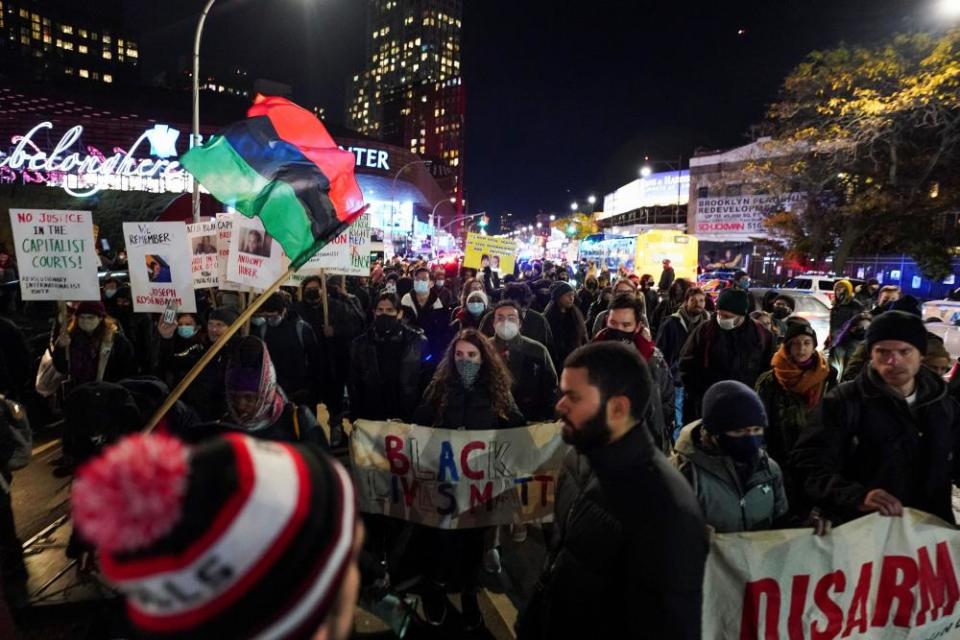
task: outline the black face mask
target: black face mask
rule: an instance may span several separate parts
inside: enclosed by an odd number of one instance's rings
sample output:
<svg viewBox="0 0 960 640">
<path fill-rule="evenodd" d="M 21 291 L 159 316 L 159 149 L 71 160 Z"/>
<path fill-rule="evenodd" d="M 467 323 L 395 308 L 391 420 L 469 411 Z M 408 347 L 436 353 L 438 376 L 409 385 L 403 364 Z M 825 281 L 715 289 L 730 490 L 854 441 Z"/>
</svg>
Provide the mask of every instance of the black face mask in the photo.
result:
<svg viewBox="0 0 960 640">
<path fill-rule="evenodd" d="M 374 320 L 374 329 L 378 336 L 389 337 L 397 333 L 400 323 L 399 319 L 395 316 L 383 314 L 381 315 L 377 315 Z"/>
<path fill-rule="evenodd" d="M 608 334 L 611 340 L 612 340 L 629 344 L 633 344 L 635 335 L 634 333 L 624 331 L 615 329 L 608 329 Z"/>
<path fill-rule="evenodd" d="M 773 316 L 778 319 L 784 319 L 788 317 L 791 313 L 790 308 L 778 307 L 773 308 Z"/>
<path fill-rule="evenodd" d="M 311 303 L 314 303 L 320 300 L 321 295 L 319 289 L 308 289 L 303 291 L 303 299 Z"/>
</svg>

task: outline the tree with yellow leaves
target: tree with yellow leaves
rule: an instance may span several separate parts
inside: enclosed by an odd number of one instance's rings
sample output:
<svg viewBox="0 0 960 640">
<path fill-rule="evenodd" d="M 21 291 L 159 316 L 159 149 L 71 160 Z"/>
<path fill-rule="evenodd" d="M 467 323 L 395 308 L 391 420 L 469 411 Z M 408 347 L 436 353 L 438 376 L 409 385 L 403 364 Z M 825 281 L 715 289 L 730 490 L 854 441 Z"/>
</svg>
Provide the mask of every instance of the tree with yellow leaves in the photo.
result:
<svg viewBox="0 0 960 640">
<path fill-rule="evenodd" d="M 804 192 L 804 207 L 771 211 L 764 223 L 787 251 L 817 259 L 832 255 L 838 271 L 852 254 L 911 253 L 929 277 L 940 279 L 949 273 L 949 255 L 960 242 L 960 79 L 960 28 L 937 36 L 925 33 L 899 35 L 881 46 L 840 46 L 831 50 L 813 52 L 786 77 L 779 99 L 769 107 L 765 127 L 770 136 L 768 160 L 750 163 L 745 169 L 753 181 L 772 193 Z"/>
</svg>

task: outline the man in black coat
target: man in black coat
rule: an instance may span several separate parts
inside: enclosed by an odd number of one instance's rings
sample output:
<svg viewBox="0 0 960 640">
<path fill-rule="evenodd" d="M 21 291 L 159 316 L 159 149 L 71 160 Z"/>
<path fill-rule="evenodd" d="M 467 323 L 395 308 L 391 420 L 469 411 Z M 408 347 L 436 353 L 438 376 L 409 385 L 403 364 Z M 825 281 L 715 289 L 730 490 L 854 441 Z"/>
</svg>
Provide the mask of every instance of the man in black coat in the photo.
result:
<svg viewBox="0 0 960 640">
<path fill-rule="evenodd" d="M 572 445 L 557 483 L 554 536 L 537 589 L 517 624 L 519 640 L 569 638 L 643 638 L 700 640 L 702 585 L 707 549 L 707 530 L 691 487 L 654 446 L 641 418 L 650 399 L 652 381 L 641 356 L 623 345 L 609 342 L 588 345 L 569 355 L 561 377 L 562 396 L 556 407 L 563 422 L 563 439 Z"/>
<path fill-rule="evenodd" d="M 685 392 L 683 411 L 684 423 L 689 424 L 700 417 L 703 396 L 714 383 L 724 380 L 737 380 L 753 388 L 759 376 L 770 368 L 775 346 L 775 340 L 770 332 L 748 317 L 751 306 L 748 292 L 738 287 L 731 287 L 722 291 L 718 299 L 716 316 L 708 322 L 704 322 L 691 332 L 681 352 L 679 364 L 681 379 Z"/>
<path fill-rule="evenodd" d="M 507 363 L 513 378 L 512 393 L 522 414 L 529 422 L 549 421 L 553 419 L 558 386 L 558 379 L 550 354 L 544 345 L 522 335 L 521 322 L 521 306 L 513 300 L 502 300 L 493 308 L 494 346 Z"/>
<path fill-rule="evenodd" d="M 855 380 L 845 383 L 828 393 L 799 439 L 790 460 L 797 474 L 797 483 L 813 506 L 819 506 L 834 522 L 843 522 L 874 511 L 886 516 L 900 516 L 905 506 L 931 513 L 953 524 L 954 516 L 951 506 L 951 484 L 960 484 L 960 407 L 948 393 L 944 380 L 921 365 L 927 346 L 927 333 L 920 317 L 900 311 L 889 311 L 875 318 L 866 332 L 870 361 Z"/>
<path fill-rule="evenodd" d="M 403 311 L 398 297 L 391 293 L 381 293 L 374 306 L 374 324 L 350 344 L 350 363 L 349 388 L 351 409 L 350 413 L 353 420 L 361 418 L 373 420 L 399 419 L 405 422 L 410 421 L 420 399 L 426 381 L 423 360 L 428 354 L 427 340 L 421 331 L 402 323 Z"/>
<path fill-rule="evenodd" d="M 252 321 L 251 335 L 258 337 L 265 343 L 276 371 L 278 384 L 292 402 L 315 408 L 319 396 L 318 381 L 322 379 L 319 370 L 321 364 L 318 355 L 318 341 L 313 329 L 306 321 L 288 309 L 284 294 L 276 292 L 259 308 Z"/>
<path fill-rule="evenodd" d="M 543 314 L 533 309 L 528 306 L 533 294 L 525 283 L 511 283 L 504 288 L 503 299 L 515 301 L 521 307 L 521 323 L 520 334 L 545 346 L 550 354 L 553 355 L 554 343 L 552 331 L 549 324 Z M 480 325 L 480 331 L 489 337 L 493 337 L 495 333 L 493 313 L 488 313 L 483 318 Z"/>
<path fill-rule="evenodd" d="M 661 352 L 671 372 L 675 389 L 676 417 L 677 427 L 683 427 L 682 410 L 684 399 L 684 393 L 679 368 L 680 355 L 690 333 L 702 324 L 710 321 L 710 315 L 705 311 L 706 298 L 705 294 L 701 289 L 693 287 L 685 291 L 683 304 L 679 310 L 665 319 L 659 329 L 656 340 L 657 347 Z M 666 300 L 661 304 L 669 304 Z"/>
</svg>

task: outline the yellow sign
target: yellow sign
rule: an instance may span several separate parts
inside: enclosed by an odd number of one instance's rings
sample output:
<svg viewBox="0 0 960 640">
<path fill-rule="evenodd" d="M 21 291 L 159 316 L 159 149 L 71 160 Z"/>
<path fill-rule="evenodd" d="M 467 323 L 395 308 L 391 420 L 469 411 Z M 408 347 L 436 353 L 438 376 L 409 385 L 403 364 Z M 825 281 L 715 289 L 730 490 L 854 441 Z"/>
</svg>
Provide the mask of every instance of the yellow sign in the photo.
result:
<svg viewBox="0 0 960 640">
<path fill-rule="evenodd" d="M 657 229 L 649 231 L 637 236 L 634 272 L 638 274 L 648 273 L 653 274 L 659 274 L 662 269 L 662 260 L 670 259 L 677 278 L 685 278 L 695 283 L 697 278 L 698 242 L 696 237 L 679 232 L 670 230 Z"/>
<path fill-rule="evenodd" d="M 487 266 L 503 274 L 513 274 L 516 252 L 516 241 L 503 237 L 488 236 L 476 233 L 468 233 L 465 244 L 464 267 L 476 269 L 480 271 Z"/>
</svg>

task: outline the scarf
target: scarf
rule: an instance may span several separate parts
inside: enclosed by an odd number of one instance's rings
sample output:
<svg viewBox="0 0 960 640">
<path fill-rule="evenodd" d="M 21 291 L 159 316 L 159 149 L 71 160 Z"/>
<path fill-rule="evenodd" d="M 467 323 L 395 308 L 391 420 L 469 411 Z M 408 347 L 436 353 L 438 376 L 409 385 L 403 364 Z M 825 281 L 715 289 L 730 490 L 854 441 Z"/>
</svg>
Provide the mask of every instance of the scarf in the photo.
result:
<svg viewBox="0 0 960 640">
<path fill-rule="evenodd" d="M 698 326 L 705 321 L 709 319 L 709 314 L 705 311 L 700 313 L 695 316 L 691 316 L 682 305 L 677 312 L 686 325 L 688 335 Z"/>
<path fill-rule="evenodd" d="M 253 432 L 272 426 L 280 417 L 286 404 L 286 396 L 277 383 L 275 370 L 266 347 L 262 352 L 262 361 L 259 371 L 245 368 L 233 368 L 228 370 L 226 376 L 226 390 L 228 395 L 233 391 L 249 391 L 256 385 L 259 401 L 253 419 L 243 422 L 236 413 L 232 403 L 227 402 L 229 414 L 235 423 L 243 427 L 246 431 Z"/>
<path fill-rule="evenodd" d="M 813 365 L 804 369 L 799 367 L 790 357 L 785 344 L 773 355 L 772 364 L 775 378 L 786 391 L 803 397 L 808 408 L 812 408 L 819 403 L 823 385 L 829 374 L 829 368 L 825 359 L 819 352 L 815 352 Z"/>
</svg>

